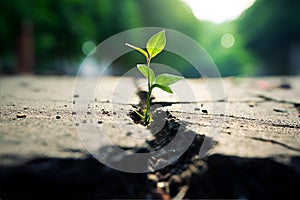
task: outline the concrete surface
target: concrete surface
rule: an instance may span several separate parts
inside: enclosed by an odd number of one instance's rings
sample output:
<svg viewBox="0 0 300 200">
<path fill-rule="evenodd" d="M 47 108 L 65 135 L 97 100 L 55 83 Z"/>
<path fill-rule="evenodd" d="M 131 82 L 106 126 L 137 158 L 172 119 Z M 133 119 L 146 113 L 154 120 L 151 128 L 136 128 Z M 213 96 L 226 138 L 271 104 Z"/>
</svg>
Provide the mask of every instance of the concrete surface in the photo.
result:
<svg viewBox="0 0 300 200">
<path fill-rule="evenodd" d="M 142 148 L 153 136 L 149 129 L 141 125 L 134 124 L 128 113 L 139 106 L 140 98 L 138 91 L 145 87 L 144 80 L 135 80 L 131 78 L 107 77 L 98 80 L 94 78 L 80 78 L 76 80 L 72 77 L 63 77 L 1 76 L 0 84 L 0 165 L 7 168 L 21 166 L 25 163 L 38 158 L 75 159 L 84 159 L 90 155 L 89 150 L 98 149 L 97 137 L 94 133 L 98 131 L 103 131 L 113 144 L 125 148 Z M 158 90 L 153 91 L 153 105 L 160 106 L 156 110 L 169 111 L 179 120 L 187 124 L 186 128 L 198 134 L 213 137 L 217 142 L 203 159 L 215 159 L 219 156 L 229 158 L 235 157 L 237 162 L 241 159 L 267 159 L 283 165 L 292 170 L 299 176 L 300 172 L 299 156 L 300 152 L 300 77 L 275 77 L 237 78 L 232 77 L 222 79 L 223 88 L 216 88 L 211 92 L 215 82 L 221 83 L 216 79 L 191 79 L 176 83 L 173 87 L 175 95 L 167 94 Z M 211 135 L 213 128 L 220 129 L 220 133 Z M 196 193 L 189 193 L 187 197 L 196 197 L 191 195 Z M 191 186 L 196 183 L 193 177 Z M 97 87 L 93 87 L 96 83 Z"/>
</svg>

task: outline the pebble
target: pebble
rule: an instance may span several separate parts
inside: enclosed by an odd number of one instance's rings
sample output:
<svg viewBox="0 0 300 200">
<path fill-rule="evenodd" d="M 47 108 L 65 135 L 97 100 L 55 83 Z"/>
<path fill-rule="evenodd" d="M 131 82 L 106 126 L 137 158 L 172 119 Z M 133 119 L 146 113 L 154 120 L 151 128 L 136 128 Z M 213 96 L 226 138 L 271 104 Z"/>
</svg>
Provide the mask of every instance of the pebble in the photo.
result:
<svg viewBox="0 0 300 200">
<path fill-rule="evenodd" d="M 56 118 L 57 119 L 61 119 L 61 116 L 57 115 Z"/>
<path fill-rule="evenodd" d="M 20 113 L 19 113 L 15 116 L 18 118 L 26 118 L 26 114 Z"/>
<path fill-rule="evenodd" d="M 283 89 L 291 89 L 291 85 L 287 83 L 282 83 L 279 87 Z"/>
<path fill-rule="evenodd" d="M 208 114 L 208 111 L 206 110 L 202 110 L 202 113 L 207 114 Z"/>
<path fill-rule="evenodd" d="M 158 182 L 157 185 L 158 188 L 164 188 L 165 187 L 165 183 L 163 182 Z"/>
<path fill-rule="evenodd" d="M 127 132 L 126 134 L 127 136 L 131 136 L 132 134 L 132 132 Z"/>
<path fill-rule="evenodd" d="M 158 182 L 159 180 L 157 176 L 153 174 L 148 174 L 147 176 L 149 180 L 151 180 L 155 182 Z"/>
<path fill-rule="evenodd" d="M 278 109 L 274 108 L 273 111 L 282 113 L 286 113 L 287 111 L 286 110 Z"/>
</svg>

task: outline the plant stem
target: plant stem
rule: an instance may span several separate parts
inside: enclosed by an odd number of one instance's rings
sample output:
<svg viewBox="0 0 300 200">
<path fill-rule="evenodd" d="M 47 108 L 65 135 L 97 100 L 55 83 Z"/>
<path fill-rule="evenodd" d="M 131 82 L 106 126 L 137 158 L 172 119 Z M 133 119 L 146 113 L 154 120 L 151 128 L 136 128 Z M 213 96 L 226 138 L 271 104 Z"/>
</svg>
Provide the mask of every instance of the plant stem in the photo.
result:
<svg viewBox="0 0 300 200">
<path fill-rule="evenodd" d="M 148 73 L 147 71 L 148 75 L 148 92 L 147 97 L 146 108 L 144 116 L 144 120 L 145 124 L 148 124 L 150 121 L 151 117 L 148 115 L 150 115 L 149 113 L 150 105 L 151 89 L 150 76 L 150 63 L 151 59 L 149 57 L 147 60 Z"/>
</svg>

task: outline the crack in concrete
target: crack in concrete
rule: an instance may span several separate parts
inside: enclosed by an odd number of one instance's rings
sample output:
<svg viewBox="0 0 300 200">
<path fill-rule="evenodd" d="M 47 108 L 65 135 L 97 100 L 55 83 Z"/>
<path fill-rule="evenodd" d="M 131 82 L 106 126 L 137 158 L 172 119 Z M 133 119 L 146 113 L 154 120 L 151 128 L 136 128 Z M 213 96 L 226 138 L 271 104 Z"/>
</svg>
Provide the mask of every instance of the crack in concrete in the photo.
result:
<svg viewBox="0 0 300 200">
<path fill-rule="evenodd" d="M 279 145 L 288 149 L 291 150 L 295 151 L 300 152 L 300 149 L 298 148 L 292 147 L 286 144 L 279 142 L 275 140 L 269 139 L 265 139 L 257 137 L 245 137 L 248 138 L 264 142 L 270 142 L 274 144 Z"/>
<path fill-rule="evenodd" d="M 271 101 L 279 103 L 292 104 L 298 104 L 296 102 L 283 100 L 279 100 L 274 98 L 268 97 L 264 95 L 257 95 L 257 97 L 264 99 L 266 101 Z"/>
<path fill-rule="evenodd" d="M 300 128 L 300 125 L 281 124 L 279 124 L 271 122 L 266 121 L 262 121 L 259 119 L 246 117 L 230 115 L 218 114 L 208 114 L 198 113 L 194 113 L 179 111 L 171 111 L 175 113 L 177 112 L 178 113 L 190 114 L 193 115 L 210 116 L 220 117 L 229 118 L 239 119 L 242 120 L 255 121 L 259 124 L 269 125 L 271 126 L 287 128 L 291 128 L 296 129 Z"/>
<path fill-rule="evenodd" d="M 265 96 L 266 95 L 257 95 L 257 97 L 264 99 L 266 101 L 270 101 L 280 103 L 288 104 L 295 105 L 293 106 L 297 109 L 298 113 L 298 117 L 300 117 L 300 104 L 292 101 L 280 100 Z"/>
</svg>

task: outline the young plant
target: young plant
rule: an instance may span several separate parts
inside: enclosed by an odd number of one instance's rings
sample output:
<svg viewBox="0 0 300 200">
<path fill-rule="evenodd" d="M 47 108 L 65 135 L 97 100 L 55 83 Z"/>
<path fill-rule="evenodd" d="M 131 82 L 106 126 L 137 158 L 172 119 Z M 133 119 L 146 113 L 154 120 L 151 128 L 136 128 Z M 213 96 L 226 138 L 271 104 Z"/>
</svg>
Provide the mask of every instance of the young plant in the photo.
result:
<svg viewBox="0 0 300 200">
<path fill-rule="evenodd" d="M 137 64 L 137 67 L 140 72 L 147 78 L 148 82 L 147 84 L 148 88 L 147 98 L 146 103 L 146 107 L 142 115 L 141 113 L 140 113 L 136 111 L 136 113 L 140 116 L 146 126 L 148 124 L 152 121 L 152 116 L 150 112 L 150 101 L 152 90 L 155 88 L 159 88 L 169 93 L 173 93 L 172 89 L 168 86 L 182 79 L 184 78 L 182 77 L 173 75 L 165 73 L 161 74 L 156 77 L 155 74 L 151 68 L 150 64 L 152 59 L 160 53 L 164 48 L 166 44 L 166 41 L 165 30 L 163 30 L 150 37 L 146 44 L 146 51 L 141 48 L 134 46 L 130 44 L 126 43 L 126 45 L 136 50 L 145 56 L 146 60 L 146 64 Z"/>
</svg>

